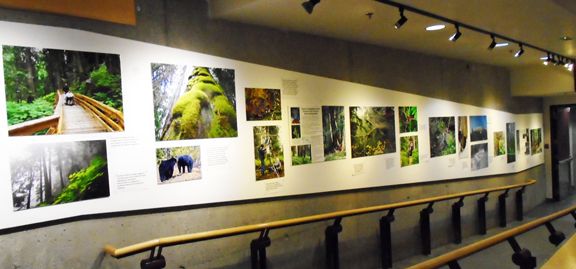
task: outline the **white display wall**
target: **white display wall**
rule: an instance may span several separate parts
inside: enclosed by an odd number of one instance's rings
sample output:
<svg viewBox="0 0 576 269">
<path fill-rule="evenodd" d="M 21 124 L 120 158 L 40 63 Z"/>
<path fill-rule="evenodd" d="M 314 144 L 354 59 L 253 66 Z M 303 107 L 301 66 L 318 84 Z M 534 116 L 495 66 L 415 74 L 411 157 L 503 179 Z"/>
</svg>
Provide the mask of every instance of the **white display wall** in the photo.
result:
<svg viewBox="0 0 576 269">
<path fill-rule="evenodd" d="M 0 45 L 118 54 L 120 59 L 123 107 L 125 131 L 78 134 L 23 136 L 8 136 L 8 123 L 4 120 L 0 121 L 0 137 L 3 149 L 0 155 L 0 229 L 8 228 L 82 215 L 211 203 L 284 196 L 475 177 L 519 172 L 543 163 L 543 154 L 533 151 L 526 155 L 526 129 L 535 130 L 542 127 L 542 114 L 515 114 L 358 84 L 315 76 L 160 46 L 76 30 L 5 22 L 0 22 Z M 154 102 L 151 68 L 152 63 L 231 69 L 234 73 L 237 136 L 216 138 L 182 139 L 160 141 L 156 138 Z M 76 141 L 93 141 L 104 140 L 106 147 L 109 196 L 100 198 L 20 210 L 15 209 L 11 161 L 22 156 L 23 149 Z M 395 152 L 371 156 L 352 158 L 350 107 L 393 107 L 395 125 L 393 130 Z M 458 135 L 458 116 L 487 116 L 487 138 L 474 142 L 467 139 L 468 148 L 460 154 L 457 141 L 455 153 L 436 157 L 431 157 L 429 117 L 454 117 L 456 141 Z M 157 148 L 196 147 L 200 153 L 195 168 L 202 176 L 191 180 L 167 184 L 158 180 Z M 259 159 L 255 150 L 254 131 L 256 126 L 278 126 L 283 160 L 280 177 L 257 180 L 260 167 L 254 163 Z M 341 106 L 344 112 L 343 159 L 328 161 L 322 160 L 321 111 L 323 106 Z M 245 88 L 279 89 L 281 93 L 281 120 L 246 120 Z M 494 132 L 506 132 L 506 123 L 514 123 L 520 135 L 514 162 L 508 162 L 506 154 L 497 156 L 494 145 Z M 402 167 L 400 136 L 418 136 L 418 163 Z M 417 131 L 405 134 L 399 132 L 399 110 L 401 106 L 417 107 Z M 312 163 L 292 165 L 291 145 L 311 144 Z M 472 169 L 470 146 L 487 143 L 487 167 Z M 300 108 L 301 138 L 292 138 L 291 106 Z M 0 78 L 0 103 L 6 104 L 5 80 Z M 0 114 L 7 115 L 6 105 L 0 105 Z M 310 115 L 304 116 L 303 110 L 312 111 Z"/>
</svg>

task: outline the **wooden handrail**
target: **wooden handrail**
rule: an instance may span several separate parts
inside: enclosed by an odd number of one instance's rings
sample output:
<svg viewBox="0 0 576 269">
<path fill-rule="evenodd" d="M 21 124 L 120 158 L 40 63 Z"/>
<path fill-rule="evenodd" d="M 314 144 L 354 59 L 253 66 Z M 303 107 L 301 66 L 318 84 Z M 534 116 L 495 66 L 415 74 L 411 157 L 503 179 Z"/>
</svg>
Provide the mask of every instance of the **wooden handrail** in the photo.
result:
<svg viewBox="0 0 576 269">
<path fill-rule="evenodd" d="M 97 119 L 101 120 L 101 123 L 106 127 L 108 131 L 124 131 L 124 120 L 122 112 L 115 109 L 89 97 L 81 94 L 75 94 L 75 100 L 84 108 L 95 115 Z"/>
<path fill-rule="evenodd" d="M 163 247 L 195 242 L 255 232 L 310 223 L 333 219 L 346 217 L 393 209 L 401 208 L 458 198 L 463 197 L 500 191 L 523 187 L 534 184 L 536 180 L 529 180 L 528 182 L 498 187 L 465 192 L 415 200 L 390 204 L 338 211 L 333 212 L 302 217 L 249 225 L 235 227 L 203 232 L 166 237 L 147 241 L 120 248 L 117 248 L 111 245 L 106 245 L 104 248 L 105 252 L 114 257 L 119 258 L 147 251 L 159 247 Z"/>
<path fill-rule="evenodd" d="M 51 115 L 53 116 L 48 116 L 37 119 L 27 121 L 17 124 L 8 127 L 8 131 L 10 136 L 18 136 L 31 135 L 36 132 L 57 126 L 60 116 L 58 115 Z"/>
<path fill-rule="evenodd" d="M 493 236 L 466 246 L 447 253 L 437 257 L 409 267 L 407 269 L 419 269 L 438 268 L 451 262 L 459 260 L 482 250 L 497 244 L 508 239 L 538 227 L 544 224 L 569 214 L 572 212 L 576 211 L 576 206 L 572 206 L 549 215 L 516 227 L 500 233 Z"/>
</svg>

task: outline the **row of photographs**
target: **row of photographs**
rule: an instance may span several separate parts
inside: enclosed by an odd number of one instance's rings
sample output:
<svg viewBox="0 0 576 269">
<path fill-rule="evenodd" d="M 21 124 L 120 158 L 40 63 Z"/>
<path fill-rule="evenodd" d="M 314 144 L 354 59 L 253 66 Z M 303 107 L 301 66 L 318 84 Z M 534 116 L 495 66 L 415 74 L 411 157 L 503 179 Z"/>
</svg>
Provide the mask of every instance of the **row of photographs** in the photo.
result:
<svg viewBox="0 0 576 269">
<path fill-rule="evenodd" d="M 9 136 L 77 133 L 91 133 L 123 130 L 123 106 L 120 61 L 119 55 L 111 54 L 13 46 L 2 46 L 8 129 Z M 235 73 L 232 69 L 152 63 L 151 67 L 155 134 L 156 141 L 181 140 L 238 136 Z M 11 159 L 11 175 L 14 210 L 18 210 L 110 196 L 105 140 L 97 140 L 29 146 L 23 154 Z M 301 142 L 290 144 L 293 166 L 312 162 L 345 159 L 344 106 L 322 106 L 318 111 L 322 139 L 319 145 L 304 144 L 307 126 L 299 113 L 306 108 L 290 108 L 291 140 Z M 356 158 L 396 152 L 396 136 L 395 107 L 350 107 L 351 155 Z M 202 179 L 200 146 L 156 148 L 157 181 L 160 184 Z M 254 150 L 254 168 L 256 180 L 284 177 L 284 153 L 279 126 L 253 126 Z M 282 121 L 281 93 L 279 89 L 245 88 L 246 121 Z M 398 110 L 400 141 L 401 167 L 419 163 L 418 142 L 418 112 L 415 106 L 400 106 Z M 455 117 L 429 118 L 430 157 L 442 156 L 456 153 Z M 121 127 L 114 129 L 89 125 L 88 121 L 79 116 L 63 124 L 64 130 L 56 126 L 45 127 L 47 122 L 54 122 L 54 116 L 86 113 L 87 102 L 118 116 L 111 123 Z M 471 142 L 487 140 L 486 116 L 470 116 L 470 132 L 459 129 L 459 133 L 469 134 Z M 472 145 L 472 160 L 480 152 L 487 152 L 487 143 Z M 313 153 L 316 147 L 320 148 L 321 161 Z M 541 131 L 537 141 L 541 141 Z M 483 167 L 479 164 L 471 167 Z"/>
</svg>

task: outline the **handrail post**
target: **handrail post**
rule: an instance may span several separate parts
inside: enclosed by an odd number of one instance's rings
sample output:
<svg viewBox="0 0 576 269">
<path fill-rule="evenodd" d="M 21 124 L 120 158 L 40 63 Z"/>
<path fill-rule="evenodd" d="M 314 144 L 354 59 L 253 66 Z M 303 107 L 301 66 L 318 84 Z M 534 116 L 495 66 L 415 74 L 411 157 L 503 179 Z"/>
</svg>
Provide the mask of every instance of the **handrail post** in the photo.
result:
<svg viewBox="0 0 576 269">
<path fill-rule="evenodd" d="M 484 194 L 484 196 L 477 200 L 478 212 L 478 214 L 479 234 L 484 235 L 485 235 L 487 231 L 486 218 L 486 203 L 488 200 L 489 192 L 488 192 Z"/>
<path fill-rule="evenodd" d="M 527 186 L 523 186 L 517 191 L 515 195 L 516 209 L 516 220 L 521 221 L 524 219 L 523 210 L 523 195 L 525 191 L 525 187 Z"/>
<path fill-rule="evenodd" d="M 507 239 L 514 252 L 512 256 L 512 260 L 514 264 L 518 265 L 520 269 L 531 269 L 536 268 L 536 257 L 532 256 L 531 252 L 527 249 L 523 248 L 520 247 L 518 243 L 513 236 Z"/>
<path fill-rule="evenodd" d="M 325 233 L 325 240 L 326 248 L 327 262 L 328 268 L 339 269 L 339 253 L 338 238 L 338 234 L 343 230 L 341 223 L 342 218 L 339 217 L 335 219 L 334 223 L 326 228 Z"/>
<path fill-rule="evenodd" d="M 449 269 L 461 269 L 461 268 L 457 260 L 455 260 L 448 263 L 448 265 Z"/>
<path fill-rule="evenodd" d="M 433 206 L 434 202 L 430 202 L 428 206 L 420 211 L 420 232 L 422 248 L 422 254 L 427 255 L 431 254 L 431 233 L 430 220 L 430 216 L 433 212 Z"/>
<path fill-rule="evenodd" d="M 382 268 L 388 269 L 392 267 L 392 246 L 391 241 L 392 243 L 391 232 L 391 223 L 395 220 L 394 213 L 395 209 L 393 208 L 388 211 L 387 215 L 382 217 L 380 220 L 380 230 L 381 250 Z"/>
<path fill-rule="evenodd" d="M 571 212 L 570 213 L 575 220 L 576 220 L 576 212 L 573 211 Z M 576 229 L 576 222 L 574 225 Z"/>
<path fill-rule="evenodd" d="M 502 227 L 506 227 L 507 223 L 506 204 L 506 199 L 508 196 L 509 189 L 508 189 L 498 197 L 499 204 L 498 208 L 500 209 L 498 210 L 499 216 L 499 226 Z"/>
<path fill-rule="evenodd" d="M 251 269 L 263 269 L 267 268 L 266 251 L 266 247 L 271 246 L 271 241 L 268 236 L 270 229 L 265 229 L 261 231 L 260 236 L 256 239 L 252 240 L 250 244 L 251 254 Z"/>
<path fill-rule="evenodd" d="M 165 258 L 162 254 L 161 256 L 162 247 L 158 247 L 158 252 L 159 253 L 155 254 L 155 248 L 152 248 L 150 254 L 149 258 L 141 260 L 140 264 L 140 268 L 143 269 L 161 269 L 166 267 L 166 262 Z"/>
<path fill-rule="evenodd" d="M 462 236 L 461 215 L 461 209 L 464 205 L 463 201 L 465 197 L 460 197 L 460 198 L 457 203 L 452 204 L 452 225 L 454 232 L 454 243 L 459 245 L 462 241 Z"/>
<path fill-rule="evenodd" d="M 546 222 L 545 225 L 550 234 L 549 238 L 549 242 L 556 246 L 558 246 L 563 240 L 564 242 L 565 237 L 564 233 L 555 229 L 551 222 Z"/>
</svg>

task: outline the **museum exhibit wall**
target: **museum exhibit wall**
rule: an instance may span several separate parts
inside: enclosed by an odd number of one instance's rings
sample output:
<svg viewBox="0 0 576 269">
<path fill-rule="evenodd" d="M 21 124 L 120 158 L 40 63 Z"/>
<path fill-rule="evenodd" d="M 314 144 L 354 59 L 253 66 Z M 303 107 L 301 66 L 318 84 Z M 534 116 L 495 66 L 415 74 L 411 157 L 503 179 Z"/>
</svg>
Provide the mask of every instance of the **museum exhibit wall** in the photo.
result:
<svg viewBox="0 0 576 269">
<path fill-rule="evenodd" d="M 125 268 L 138 263 L 138 257 L 117 261 L 100 253 L 105 242 L 120 246 L 162 236 L 215 229 L 343 209 L 418 198 L 515 183 L 531 178 L 538 179 L 537 186 L 529 188 L 526 197 L 526 210 L 544 201 L 543 153 L 525 154 L 527 147 L 520 136 L 542 128 L 541 99 L 515 98 L 509 94 L 509 73 L 505 69 L 364 45 L 207 19 L 207 9 L 203 1 L 141 1 L 138 27 L 134 28 L 68 18 L 5 10 L 0 11 L 3 20 L 70 27 L 149 42 L 145 43 L 59 28 L 3 23 L 2 45 L 95 52 L 120 56 L 123 108 L 126 130 L 122 132 L 32 137 L 4 137 L 10 153 L 2 158 L 4 177 L 13 178 L 14 159 L 31 147 L 48 144 L 63 144 L 73 141 L 105 141 L 110 195 L 96 199 L 46 207 L 14 210 L 14 184 L 7 180 L 3 183 L 2 208 L 10 217 L 2 220 L 3 229 L 75 216 L 116 212 L 112 217 L 96 216 L 18 229 L 5 229 L 0 246 L 7 254 L 0 262 L 3 267 L 16 266 L 39 268 L 72 267 Z M 213 139 L 159 139 L 155 126 L 154 67 L 165 67 L 169 63 L 190 72 L 197 66 L 211 67 L 210 73 L 229 74 L 232 69 L 238 132 Z M 428 118 L 452 119 L 452 140 L 456 139 L 458 116 L 485 116 L 486 138 L 468 142 L 469 146 L 485 144 L 486 166 L 472 170 L 471 153 L 450 153 L 433 158 L 430 148 L 430 126 L 439 122 Z M 176 264 L 210 267 L 242 266 L 248 262 L 248 237 L 241 237 L 165 251 L 165 255 Z M 320 234 L 326 224 L 322 223 L 272 232 L 273 246 L 270 251 L 276 267 L 294 267 L 283 263 L 299 256 L 302 263 L 322 264 L 323 260 L 323 238 L 312 236 Z M 391 115 L 394 133 L 385 135 L 394 146 L 395 151 L 353 155 L 350 120 L 359 109 Z M 376 215 L 344 220 L 342 255 L 344 264 L 364 261 L 368 265 L 378 263 L 377 255 L 365 254 L 376 247 Z M 175 147 L 199 148 L 200 159 L 194 168 L 201 171 L 201 178 L 165 185 L 157 174 L 162 161 L 158 150 Z M 248 120 L 247 88 L 281 91 L 280 119 Z M 399 249 L 397 259 L 416 253 L 417 208 L 399 211 L 394 228 L 401 240 L 392 243 Z M 322 115 L 331 111 L 343 114 L 342 144 L 336 145 L 343 159 L 329 161 L 322 149 Z M 253 135 L 263 130 L 280 135 L 272 143 L 280 142 L 282 150 L 271 159 L 283 157 L 282 169 L 273 172 L 273 178 L 257 177 L 271 167 L 260 170 L 257 146 L 267 140 Z M 520 135 L 515 161 L 509 163 L 506 156 L 495 156 L 494 132 L 506 132 L 506 123 L 514 123 Z M 450 207 L 448 202 L 435 205 L 434 245 L 445 244 L 450 240 L 446 232 Z M 420 154 L 418 163 L 401 164 L 401 137 L 416 137 Z M 399 131 L 400 107 L 417 107 L 417 129 L 405 134 Z M 290 162 L 292 146 L 306 146 L 315 152 L 311 164 L 295 165 Z M 475 225 L 472 219 L 464 225 L 465 235 L 474 234 Z M 34 246 L 39 253 L 31 260 L 22 250 Z M 465 209 L 465 216 L 475 216 L 471 201 Z M 489 216 L 495 217 L 495 200 L 491 199 Z M 304 52 L 295 48 L 301 46 L 322 48 Z M 183 7 L 194 22 L 183 20 Z M 299 118 L 292 117 L 292 108 L 299 108 Z M 258 44 L 263 40 L 275 42 L 264 47 Z M 150 29 L 161 30 L 154 35 Z"/>
</svg>

